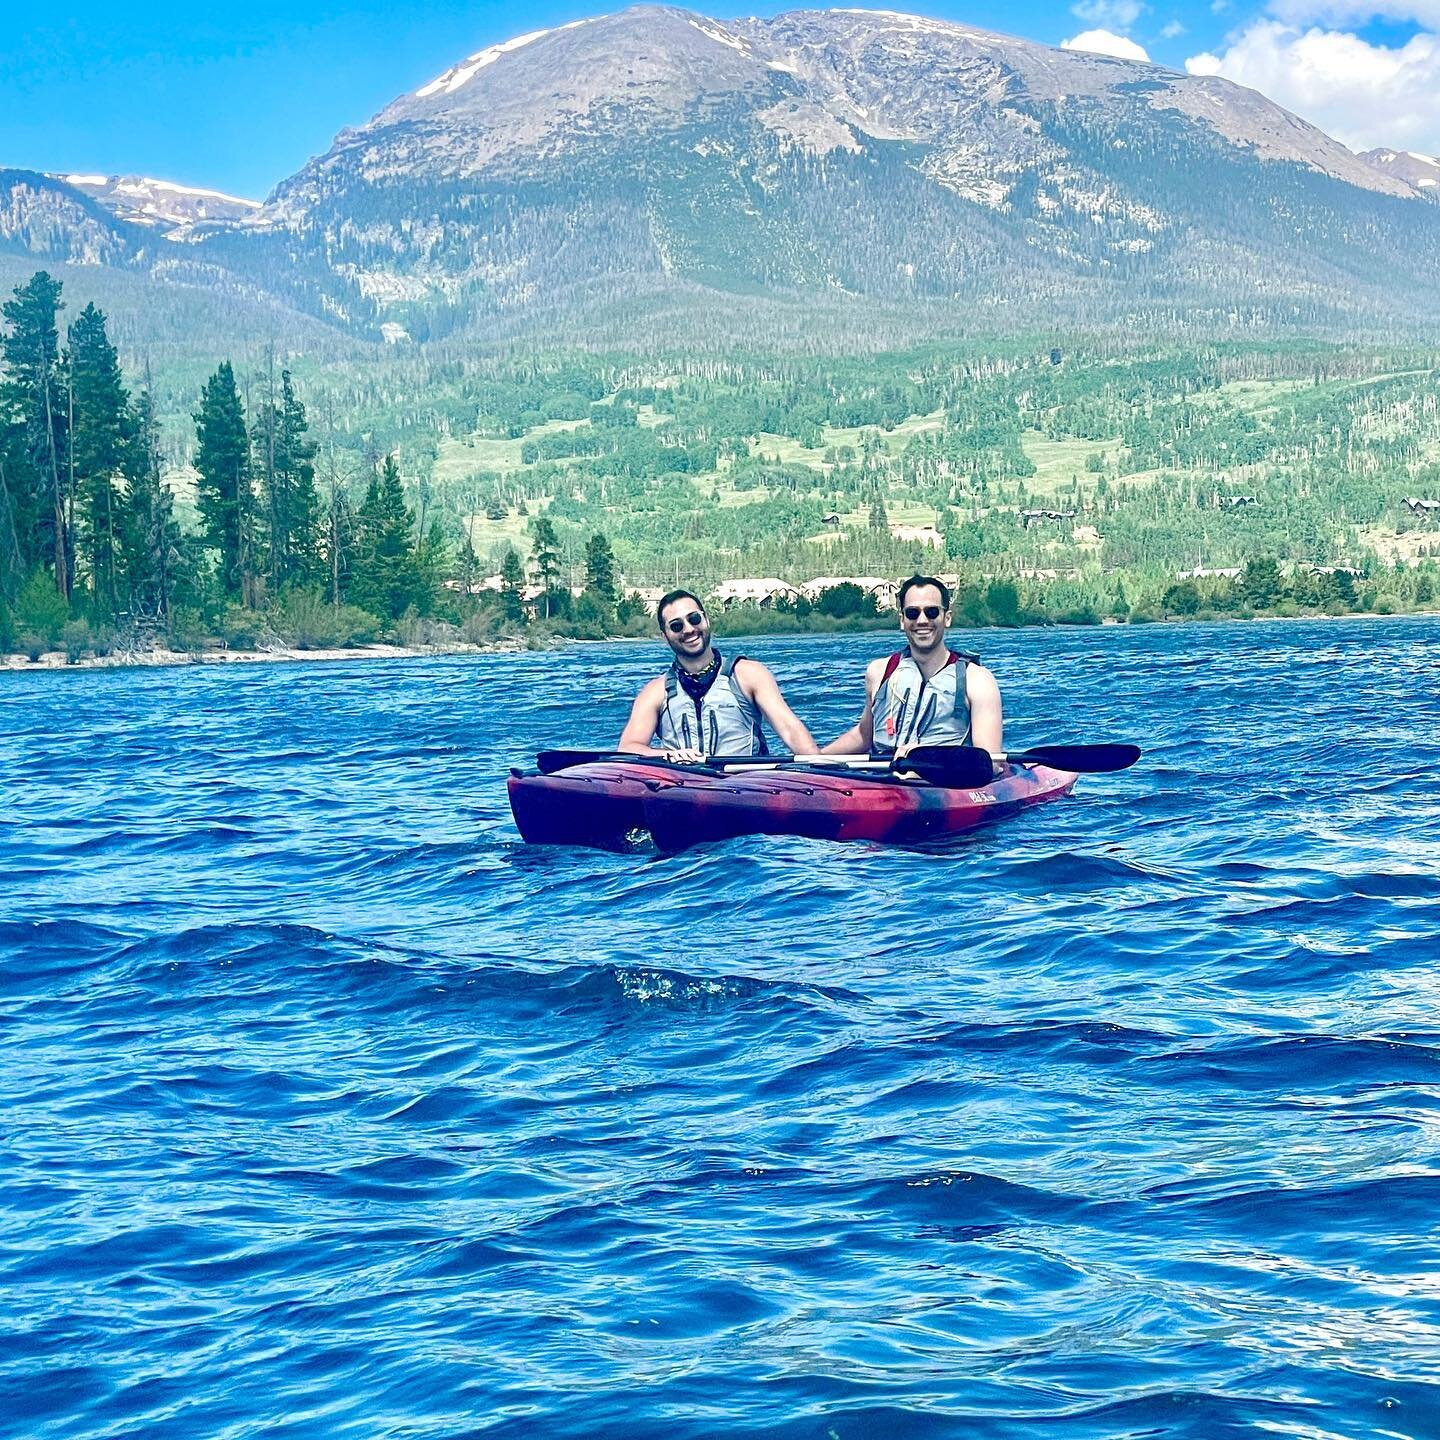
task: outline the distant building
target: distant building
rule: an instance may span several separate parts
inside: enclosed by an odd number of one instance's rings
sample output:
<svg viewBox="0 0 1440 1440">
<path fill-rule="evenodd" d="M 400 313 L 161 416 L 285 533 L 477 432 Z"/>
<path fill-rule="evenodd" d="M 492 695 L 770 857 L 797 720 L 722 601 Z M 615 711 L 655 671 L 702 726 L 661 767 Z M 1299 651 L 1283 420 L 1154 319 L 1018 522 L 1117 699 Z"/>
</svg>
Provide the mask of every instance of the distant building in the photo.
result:
<svg viewBox="0 0 1440 1440">
<path fill-rule="evenodd" d="M 1233 509 L 1260 504 L 1258 497 L 1251 495 L 1228 495 L 1219 497 L 1220 509 Z"/>
<path fill-rule="evenodd" d="M 800 589 L 807 599 L 815 601 L 827 591 L 843 584 L 852 584 L 875 597 L 877 606 L 882 609 L 894 608 L 898 595 L 899 581 L 876 577 L 845 577 L 823 576 L 803 582 Z"/>
<path fill-rule="evenodd" d="M 1062 511 L 1050 509 L 1029 509 L 1019 512 L 1025 529 L 1030 528 L 1032 524 L 1045 523 L 1061 523 L 1073 520 L 1076 514 L 1074 510 Z"/>
<path fill-rule="evenodd" d="M 1177 572 L 1177 579 L 1182 580 L 1217 579 L 1219 578 L 1236 579 L 1241 576 L 1243 570 L 1239 567 L 1225 567 L 1221 568 L 1201 567 Z"/>
<path fill-rule="evenodd" d="M 825 515 L 822 519 L 822 524 L 828 527 L 835 528 L 839 528 L 842 523 L 841 517 L 838 513 L 832 512 Z"/>
<path fill-rule="evenodd" d="M 798 599 L 801 592 L 794 586 L 775 577 L 737 579 L 724 582 L 713 589 L 710 594 L 710 601 L 724 610 L 737 605 L 751 604 L 763 609 L 773 608 L 776 601 L 783 597 L 791 600 Z"/>
<path fill-rule="evenodd" d="M 1412 514 L 1429 514 L 1440 512 L 1440 500 L 1425 499 L 1416 497 L 1405 497 L 1404 504 L 1408 507 Z"/>
</svg>

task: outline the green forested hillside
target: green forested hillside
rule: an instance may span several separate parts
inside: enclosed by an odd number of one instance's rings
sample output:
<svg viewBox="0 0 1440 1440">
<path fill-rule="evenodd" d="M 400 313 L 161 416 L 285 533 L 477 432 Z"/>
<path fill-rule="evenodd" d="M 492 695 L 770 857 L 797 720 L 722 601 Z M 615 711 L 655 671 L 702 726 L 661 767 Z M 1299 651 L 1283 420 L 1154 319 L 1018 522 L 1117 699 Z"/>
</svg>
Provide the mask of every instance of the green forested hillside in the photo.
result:
<svg viewBox="0 0 1440 1440">
<path fill-rule="evenodd" d="M 1424 350 L 1309 343 L 1175 346 L 1054 335 L 841 358 L 726 352 L 668 357 L 563 353 L 507 361 L 412 345 L 364 362 L 336 352 L 287 353 L 214 343 L 213 363 L 172 355 L 160 374 L 114 343 L 102 311 L 75 306 L 60 283 L 38 274 L 6 302 L 0 360 L 0 639 L 27 648 L 68 626 L 79 640 L 134 621 L 241 640 L 277 626 L 319 637 L 379 635 L 434 617 L 482 635 L 532 619 L 567 624 L 583 588 L 578 628 L 589 634 L 627 623 L 624 592 L 682 582 L 704 591 L 736 578 L 886 577 L 920 570 L 957 576 L 972 619 L 1140 617 L 1242 608 L 1407 608 L 1432 602 L 1440 544 L 1440 509 L 1413 502 L 1440 500 L 1440 356 Z"/>
<path fill-rule="evenodd" d="M 679 572 L 706 583 L 742 575 L 884 574 L 935 559 L 934 550 L 892 538 L 889 525 L 936 525 L 949 567 L 998 574 L 1051 570 L 1094 576 L 1117 569 L 1156 579 L 1179 569 L 1236 567 L 1261 554 L 1292 563 L 1362 566 L 1427 555 L 1430 531 L 1402 502 L 1440 490 L 1440 425 L 1434 355 L 1357 351 L 1315 346 L 1224 348 L 1120 356 L 1016 346 L 988 355 L 937 351 L 833 362 L 557 366 L 546 375 L 493 381 L 478 398 L 474 431 L 441 435 L 432 454 L 417 455 L 445 509 L 463 518 L 482 559 L 519 538 L 528 515 L 544 510 L 572 549 L 596 528 L 612 536 L 625 575 L 638 583 L 662 583 Z M 1035 508 L 1058 512 L 1058 518 L 1024 517 Z"/>
</svg>

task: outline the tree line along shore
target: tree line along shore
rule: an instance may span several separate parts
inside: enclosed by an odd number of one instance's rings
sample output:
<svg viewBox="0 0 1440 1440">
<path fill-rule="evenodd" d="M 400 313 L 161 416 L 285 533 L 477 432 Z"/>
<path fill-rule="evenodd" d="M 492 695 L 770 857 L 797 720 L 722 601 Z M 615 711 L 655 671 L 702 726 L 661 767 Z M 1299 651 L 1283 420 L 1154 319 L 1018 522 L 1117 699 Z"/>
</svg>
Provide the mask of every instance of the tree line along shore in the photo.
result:
<svg viewBox="0 0 1440 1440">
<path fill-rule="evenodd" d="M 957 573 L 956 623 L 973 626 L 1423 610 L 1434 607 L 1440 535 L 1426 489 L 1440 487 L 1440 436 L 1429 357 L 1245 356 L 1217 352 L 1143 363 L 1109 355 L 1064 370 L 1057 356 L 875 359 L 873 378 L 836 361 L 828 378 L 738 363 L 656 384 L 633 364 L 534 363 L 526 372 L 438 378 L 435 430 L 424 437 L 337 425 L 329 390 L 319 438 L 294 369 L 269 357 L 240 374 L 227 359 L 206 376 L 180 436 L 172 408 L 162 415 L 152 376 L 127 377 L 101 311 L 88 304 L 61 331 L 62 285 L 41 271 L 4 303 L 0 351 L 0 655 L 140 658 L 162 648 L 182 654 L 512 644 L 649 633 L 654 593 L 676 580 L 705 593 L 748 569 L 802 580 L 821 573 Z M 787 587 L 760 602 L 715 609 L 717 631 L 818 631 L 888 625 L 887 607 L 866 586 L 845 580 L 811 595 Z M 1289 409 L 1247 407 L 1247 389 L 1269 384 Z M 1389 552 L 1369 538 L 1389 508 L 1399 514 Z"/>
</svg>

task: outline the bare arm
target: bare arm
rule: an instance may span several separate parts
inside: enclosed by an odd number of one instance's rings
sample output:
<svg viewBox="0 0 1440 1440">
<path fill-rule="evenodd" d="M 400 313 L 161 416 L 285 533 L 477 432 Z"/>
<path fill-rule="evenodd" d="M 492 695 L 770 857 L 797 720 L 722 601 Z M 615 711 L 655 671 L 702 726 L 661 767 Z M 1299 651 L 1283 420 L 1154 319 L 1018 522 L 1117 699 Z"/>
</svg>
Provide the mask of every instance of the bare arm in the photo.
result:
<svg viewBox="0 0 1440 1440">
<path fill-rule="evenodd" d="M 966 672 L 966 696 L 970 708 L 971 740 L 974 745 L 996 754 L 1003 754 L 1003 720 L 1001 698 L 997 683 L 991 671 L 979 664 L 970 664 Z"/>
<path fill-rule="evenodd" d="M 844 733 L 823 747 L 821 753 L 846 755 L 851 754 L 869 754 L 873 744 L 873 698 L 883 662 L 873 662 L 867 666 L 865 688 L 865 701 L 859 720 Z"/>
<path fill-rule="evenodd" d="M 794 754 L 815 754 L 816 743 L 808 730 L 785 701 L 773 676 L 766 667 L 758 662 L 746 660 L 737 665 L 742 686 L 769 722 L 779 738 Z"/>
<path fill-rule="evenodd" d="M 636 697 L 628 720 L 616 747 L 618 752 L 654 756 L 664 755 L 665 751 L 652 745 L 653 740 L 664 704 L 665 683 L 663 675 L 646 684 Z"/>
</svg>

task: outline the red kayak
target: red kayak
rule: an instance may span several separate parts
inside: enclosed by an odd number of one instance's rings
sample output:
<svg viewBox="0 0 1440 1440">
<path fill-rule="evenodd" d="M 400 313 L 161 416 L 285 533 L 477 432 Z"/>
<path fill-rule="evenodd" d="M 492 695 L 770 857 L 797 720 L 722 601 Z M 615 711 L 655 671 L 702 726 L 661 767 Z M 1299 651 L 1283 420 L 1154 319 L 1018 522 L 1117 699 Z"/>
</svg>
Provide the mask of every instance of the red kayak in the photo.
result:
<svg viewBox="0 0 1440 1440">
<path fill-rule="evenodd" d="M 520 832 L 527 842 L 622 848 L 647 832 L 660 850 L 677 851 L 694 845 L 754 834 L 794 835 L 820 839 L 909 843 L 954 835 L 1070 793 L 1077 775 L 1039 765 L 1016 765 L 984 787 L 961 789 L 855 770 L 798 766 L 724 774 L 657 761 L 638 760 L 581 764 L 549 774 L 512 774 L 508 784 L 512 808 Z"/>
<path fill-rule="evenodd" d="M 572 766 L 549 774 L 512 771 L 507 784 L 513 816 L 523 839 L 529 843 L 575 845 L 612 850 L 629 848 L 635 839 L 644 839 L 648 829 L 643 809 L 646 797 L 678 782 L 687 771 L 664 761 L 639 758 L 632 761 L 602 761 Z"/>
</svg>

